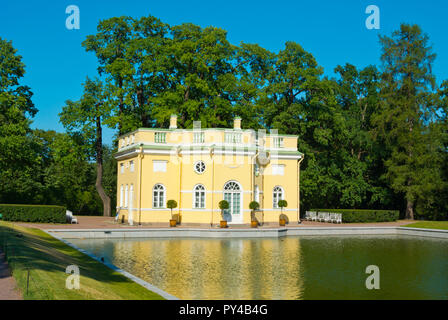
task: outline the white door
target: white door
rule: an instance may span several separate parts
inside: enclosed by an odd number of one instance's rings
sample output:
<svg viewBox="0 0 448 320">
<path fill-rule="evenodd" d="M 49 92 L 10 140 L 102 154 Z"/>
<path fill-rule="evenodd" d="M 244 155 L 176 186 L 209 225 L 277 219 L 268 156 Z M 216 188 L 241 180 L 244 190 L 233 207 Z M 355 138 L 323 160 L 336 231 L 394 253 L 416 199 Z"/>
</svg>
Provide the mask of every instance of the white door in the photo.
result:
<svg viewBox="0 0 448 320">
<path fill-rule="evenodd" d="M 236 182 L 232 181 L 227 183 L 224 187 L 224 198 L 229 204 L 229 209 L 224 211 L 224 219 L 231 223 L 243 223 L 242 204 L 242 194 L 240 185 Z"/>
</svg>

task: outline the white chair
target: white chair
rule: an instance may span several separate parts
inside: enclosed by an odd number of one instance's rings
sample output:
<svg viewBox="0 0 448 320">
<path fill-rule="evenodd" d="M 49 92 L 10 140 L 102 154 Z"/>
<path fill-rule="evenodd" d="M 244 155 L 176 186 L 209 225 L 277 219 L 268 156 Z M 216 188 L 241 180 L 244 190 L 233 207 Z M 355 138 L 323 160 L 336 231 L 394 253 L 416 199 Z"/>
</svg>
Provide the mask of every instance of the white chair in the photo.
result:
<svg viewBox="0 0 448 320">
<path fill-rule="evenodd" d="M 324 221 L 324 217 L 325 213 L 323 212 L 318 212 L 317 215 L 317 221 L 322 222 Z"/>
<path fill-rule="evenodd" d="M 330 213 L 326 212 L 324 214 L 324 222 L 331 222 L 330 217 Z"/>
<path fill-rule="evenodd" d="M 332 223 L 336 221 L 335 215 L 337 214 L 333 213 L 330 213 L 329 216 L 329 221 Z"/>
<path fill-rule="evenodd" d="M 117 221 L 118 221 L 120 212 L 122 208 L 120 206 L 118 209 L 114 220 Z"/>
<path fill-rule="evenodd" d="M 336 214 L 336 223 L 342 223 L 342 214 L 340 213 L 338 214 Z"/>
<path fill-rule="evenodd" d="M 68 222 L 72 224 L 78 224 L 77 218 L 73 216 L 73 213 L 71 211 L 67 210 L 66 211 L 66 216 L 67 222 Z"/>
<path fill-rule="evenodd" d="M 313 221 L 317 221 L 317 216 L 316 212 L 310 212 L 310 220 Z"/>
</svg>

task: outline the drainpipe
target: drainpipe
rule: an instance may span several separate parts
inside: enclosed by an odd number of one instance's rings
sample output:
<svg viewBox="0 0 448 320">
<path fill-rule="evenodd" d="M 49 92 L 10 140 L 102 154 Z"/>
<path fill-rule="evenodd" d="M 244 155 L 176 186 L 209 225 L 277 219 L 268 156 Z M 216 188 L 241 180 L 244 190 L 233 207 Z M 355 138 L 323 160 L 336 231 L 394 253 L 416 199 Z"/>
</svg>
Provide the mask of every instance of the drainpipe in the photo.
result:
<svg viewBox="0 0 448 320">
<path fill-rule="evenodd" d="M 298 160 L 297 181 L 298 194 L 297 213 L 297 219 L 299 225 L 301 223 L 300 218 L 300 165 L 303 160 L 304 156 L 303 154 L 300 160 Z"/>
<path fill-rule="evenodd" d="M 181 154 L 181 150 L 180 146 L 179 146 L 176 151 L 177 151 L 177 155 L 179 160 L 179 204 L 178 208 L 179 208 L 178 219 L 179 221 L 177 222 L 181 223 L 181 214 L 182 202 L 181 204 L 182 198 L 182 163 Z"/>
<path fill-rule="evenodd" d="M 251 181 L 252 197 L 252 201 L 255 201 L 255 195 L 254 191 L 255 181 L 254 162 L 256 158 L 259 154 L 259 150 L 257 148 L 256 153 L 251 159 L 251 171 L 252 177 Z"/>
<path fill-rule="evenodd" d="M 211 214 L 211 228 L 213 225 L 214 205 L 214 153 L 215 145 L 213 144 L 210 148 L 210 156 L 212 159 L 212 197 Z"/>
<path fill-rule="evenodd" d="M 254 166 L 254 162 L 259 153 L 258 147 L 254 156 L 252 156 L 251 161 L 251 176 L 252 174 L 251 183 L 252 197 L 252 201 L 255 201 L 255 177 Z M 254 220 L 255 218 L 255 211 L 253 212 L 254 216 Z M 252 214 L 251 216 L 251 221 L 252 219 Z"/>
<path fill-rule="evenodd" d="M 140 146 L 139 163 L 139 178 L 138 182 L 139 198 L 138 204 L 139 218 L 139 227 L 141 224 L 141 197 L 142 191 L 141 193 L 142 185 L 142 168 L 143 150 L 143 145 L 141 142 Z"/>
</svg>

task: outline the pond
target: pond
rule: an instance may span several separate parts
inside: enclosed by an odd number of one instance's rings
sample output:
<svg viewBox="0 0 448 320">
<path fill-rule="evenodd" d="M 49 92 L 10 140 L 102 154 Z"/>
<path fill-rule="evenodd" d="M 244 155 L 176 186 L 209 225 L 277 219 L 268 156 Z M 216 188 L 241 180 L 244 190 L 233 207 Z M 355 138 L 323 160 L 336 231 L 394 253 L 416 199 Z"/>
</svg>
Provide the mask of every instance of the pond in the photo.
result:
<svg viewBox="0 0 448 320">
<path fill-rule="evenodd" d="M 182 299 L 448 299 L 448 239 L 439 239 L 392 235 L 388 236 L 308 236 L 260 239 L 140 239 L 136 240 L 76 239 L 68 240 L 74 244 L 137 276 L 167 292 Z M 379 266 L 379 289 L 366 289 L 366 280 L 370 274 L 365 273 L 368 265 Z"/>
</svg>

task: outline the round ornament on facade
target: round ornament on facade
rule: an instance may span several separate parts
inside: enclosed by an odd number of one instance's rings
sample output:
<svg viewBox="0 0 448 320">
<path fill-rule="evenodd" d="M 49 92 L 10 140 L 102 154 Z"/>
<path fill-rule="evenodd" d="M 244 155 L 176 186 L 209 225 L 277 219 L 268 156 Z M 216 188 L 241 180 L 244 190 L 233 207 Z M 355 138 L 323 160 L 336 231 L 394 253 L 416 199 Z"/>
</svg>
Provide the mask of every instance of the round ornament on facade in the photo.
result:
<svg viewBox="0 0 448 320">
<path fill-rule="evenodd" d="M 206 168 L 206 166 L 204 161 L 197 161 L 194 165 L 194 169 L 196 173 L 201 174 L 205 172 Z"/>
</svg>

